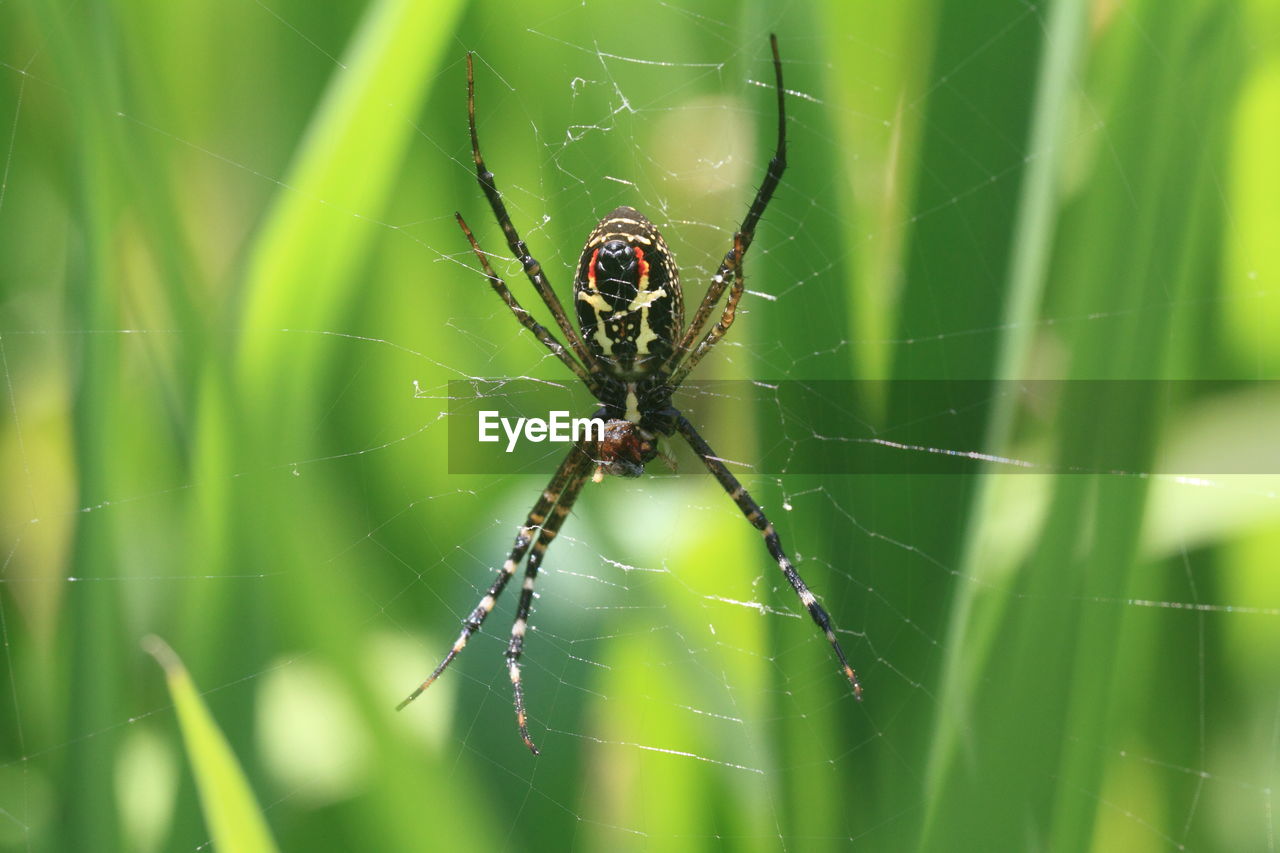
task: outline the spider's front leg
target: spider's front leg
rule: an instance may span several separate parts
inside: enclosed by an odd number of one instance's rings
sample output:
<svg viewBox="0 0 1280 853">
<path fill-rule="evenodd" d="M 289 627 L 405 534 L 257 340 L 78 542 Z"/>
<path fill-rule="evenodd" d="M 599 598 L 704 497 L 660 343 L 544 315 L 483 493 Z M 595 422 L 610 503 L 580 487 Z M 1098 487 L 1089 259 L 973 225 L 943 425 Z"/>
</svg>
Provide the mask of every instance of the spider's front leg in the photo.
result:
<svg viewBox="0 0 1280 853">
<path fill-rule="evenodd" d="M 686 350 L 688 356 L 672 370 L 666 382 L 670 387 L 678 388 L 682 384 L 689 373 L 724 336 L 733 324 L 736 317 L 737 308 L 744 291 L 743 261 L 746 249 L 743 235 L 740 231 L 734 238 L 734 246 L 725 260 L 726 265 L 716 279 L 728 274 L 732 280 L 729 295 L 719 320 L 706 334 L 697 347 L 690 352 Z"/>
<path fill-rule="evenodd" d="M 753 241 L 756 227 L 779 184 L 787 164 L 785 93 L 782 68 L 776 35 L 771 34 L 770 40 L 775 76 L 775 90 L 777 105 L 777 141 L 774 155 L 768 165 L 765 176 L 747 213 L 735 234 L 734 245 L 726 254 L 684 334 L 663 368 L 669 373 L 674 373 L 677 365 L 693 347 L 726 287 L 734 280 L 740 288 L 740 267 L 743 257 Z"/>
<path fill-rule="evenodd" d="M 509 308 L 520 323 L 528 329 L 582 381 L 593 394 L 599 395 L 601 386 L 597 378 L 581 365 L 549 331 L 535 320 L 529 312 L 521 306 L 502 278 L 496 274 L 469 227 L 460 213 L 455 213 L 455 218 L 469 243 L 493 289 Z"/>
<path fill-rule="evenodd" d="M 857 699 L 861 699 L 862 688 L 855 672 L 849 664 L 835 633 L 829 616 L 809 589 L 783 550 L 776 531 L 759 506 L 737 479 L 718 458 L 712 449 L 682 414 L 676 421 L 677 429 L 750 522 L 762 533 L 769 552 L 815 622 L 822 630 L 833 649 Z"/>
<path fill-rule="evenodd" d="M 521 264 L 529 280 L 552 314 L 573 351 L 590 372 L 598 371 L 599 365 L 570 321 L 562 305 L 552 289 L 539 262 L 533 257 L 511 220 L 496 184 L 493 172 L 488 169 L 481 153 L 476 125 L 473 56 L 469 51 L 466 58 L 467 72 L 467 104 L 470 139 L 477 180 L 506 239 L 510 250 Z"/>
</svg>

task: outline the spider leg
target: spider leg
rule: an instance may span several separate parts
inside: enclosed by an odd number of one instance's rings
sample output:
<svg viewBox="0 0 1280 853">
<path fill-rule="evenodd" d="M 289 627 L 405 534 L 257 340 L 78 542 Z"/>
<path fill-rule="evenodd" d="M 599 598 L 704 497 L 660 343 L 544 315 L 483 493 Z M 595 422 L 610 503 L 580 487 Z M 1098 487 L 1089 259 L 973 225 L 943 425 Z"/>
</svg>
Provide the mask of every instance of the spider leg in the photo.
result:
<svg viewBox="0 0 1280 853">
<path fill-rule="evenodd" d="M 784 90 L 782 69 L 776 36 L 771 34 L 770 39 L 775 73 L 778 123 L 776 150 L 766 170 L 765 177 L 743 221 L 735 234 L 734 245 L 726 254 L 695 314 L 690 325 L 664 366 L 665 372 L 672 372 L 700 335 L 706 322 L 729 282 L 729 278 L 740 265 L 742 257 L 753 242 L 755 229 L 774 193 L 786 168 L 786 147 Z"/>
<path fill-rule="evenodd" d="M 515 712 L 521 738 L 534 755 L 538 755 L 539 751 L 532 740 L 528 730 L 523 694 L 520 663 L 537 574 L 547 549 L 554 539 L 580 493 L 592 460 L 584 453 L 579 465 L 542 528 L 527 561 L 522 591 L 507 650 L 505 656 L 513 688 Z"/>
<path fill-rule="evenodd" d="M 736 310 L 744 289 L 743 271 L 742 267 L 745 250 L 741 233 L 735 235 L 734 249 L 730 253 L 732 260 L 730 271 L 734 279 L 720 319 L 706 334 L 695 350 L 671 372 L 667 384 L 672 388 L 678 388 L 688 374 L 719 341 L 733 324 L 736 316 Z"/>
<path fill-rule="evenodd" d="M 533 541 L 533 533 L 543 525 L 555 504 L 565 492 L 565 487 L 590 460 L 576 444 L 563 461 L 516 535 L 513 546 L 497 577 L 484 596 L 462 623 L 462 631 L 450 650 L 428 678 L 397 706 L 396 710 L 401 710 L 415 699 L 435 681 L 464 648 L 472 635 L 478 630 L 494 607 L 497 599 L 505 588 Z"/>
<path fill-rule="evenodd" d="M 539 263 L 531 254 L 516 230 L 494 181 L 494 173 L 488 170 L 480 151 L 475 116 L 473 56 L 469 51 L 467 55 L 467 107 L 472 151 L 478 182 L 487 199 L 512 253 L 521 263 L 527 276 L 552 314 L 573 351 L 592 373 L 602 369 L 581 339 L 547 280 Z"/>
<path fill-rule="evenodd" d="M 759 506 L 737 479 L 716 456 L 713 450 L 684 416 L 680 415 L 676 422 L 677 429 L 703 461 L 710 472 L 734 501 L 749 521 L 762 533 L 769 552 L 817 625 L 821 628 L 833 649 L 852 688 L 855 698 L 860 700 L 862 689 L 855 672 L 849 664 L 832 627 L 830 617 L 809 589 L 783 550 L 776 531 Z"/>
<path fill-rule="evenodd" d="M 521 306 L 509 289 L 504 280 L 496 274 L 467 224 L 460 213 L 455 213 L 456 218 L 492 287 L 520 322 L 528 329 L 555 355 L 595 394 L 600 386 L 593 375 L 589 373 L 569 352 L 555 336 L 535 320 L 529 312 Z"/>
</svg>

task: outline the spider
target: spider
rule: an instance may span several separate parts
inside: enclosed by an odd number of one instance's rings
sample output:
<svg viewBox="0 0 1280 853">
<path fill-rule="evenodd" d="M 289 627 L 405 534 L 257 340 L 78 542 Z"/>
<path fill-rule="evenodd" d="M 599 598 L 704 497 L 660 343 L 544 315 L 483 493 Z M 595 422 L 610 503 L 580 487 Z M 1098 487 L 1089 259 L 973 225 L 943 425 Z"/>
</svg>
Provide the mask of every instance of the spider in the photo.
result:
<svg viewBox="0 0 1280 853">
<path fill-rule="evenodd" d="M 657 455 L 658 436 L 681 435 L 745 516 L 761 533 L 771 556 L 829 642 L 858 700 L 862 689 L 836 637 L 829 617 L 784 552 L 775 528 L 743 486 L 670 399 L 688 374 L 730 329 L 743 291 L 743 258 L 787 164 L 783 76 L 776 36 L 770 35 L 778 114 L 777 146 L 759 190 L 687 328 L 683 327 L 683 299 L 676 263 L 657 228 L 637 210 L 623 205 L 604 216 L 588 237 L 577 268 L 573 301 L 581 334 L 574 328 L 539 264 L 520 237 L 481 154 L 476 127 L 472 54 L 467 54 L 467 104 L 471 145 L 478 181 L 511 250 L 568 341 L 568 348 L 524 309 L 492 267 L 460 212 L 455 216 L 491 286 L 523 326 L 582 381 L 601 404 L 596 416 L 607 421 L 602 441 L 575 443 L 517 532 L 512 549 L 488 591 L 463 622 L 461 634 L 431 675 L 396 707 L 399 711 L 415 699 L 441 675 L 480 628 L 527 553 L 523 586 L 505 657 L 512 685 L 519 736 L 535 756 L 539 751 L 530 736 L 522 687 L 520 664 L 537 575 L 545 554 L 589 478 L 598 483 L 606 474 L 636 478 Z M 703 332 L 726 287 L 730 291 L 718 322 Z"/>
</svg>

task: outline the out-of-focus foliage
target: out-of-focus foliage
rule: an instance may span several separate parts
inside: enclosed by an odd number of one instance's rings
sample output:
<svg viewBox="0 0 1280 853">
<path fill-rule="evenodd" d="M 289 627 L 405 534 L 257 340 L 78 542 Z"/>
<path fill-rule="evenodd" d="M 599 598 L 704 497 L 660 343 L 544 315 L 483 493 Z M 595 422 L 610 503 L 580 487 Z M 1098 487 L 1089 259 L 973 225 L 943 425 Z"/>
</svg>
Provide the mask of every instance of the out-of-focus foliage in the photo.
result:
<svg viewBox="0 0 1280 853">
<path fill-rule="evenodd" d="M 0 6 L 0 848 L 192 850 L 212 839 L 164 680 L 139 643 L 157 633 L 179 653 L 245 773 L 281 849 L 702 848 L 789 849 L 1267 849 L 1275 846 L 1280 623 L 1276 390 L 1280 364 L 1280 19 L 1266 0 L 824 3 L 606 4 L 201 2 L 107 4 L 29 1 Z M 698 369 L 702 378 L 887 379 L 845 438 L 894 437 L 892 426 L 947 413 L 902 391 L 912 379 L 1078 379 L 1038 405 L 997 395 L 945 448 L 1057 461 L 1034 474 L 761 476 L 748 481 L 836 620 L 868 691 L 856 704 L 752 531 L 708 477 L 650 478 L 589 489 L 552 552 L 525 663 L 539 759 L 518 743 L 501 659 L 509 601 L 442 681 L 400 715 L 391 709 L 448 648 L 544 479 L 450 474 L 441 388 L 471 376 L 565 377 L 492 296 L 452 218 L 461 209 L 523 303 L 552 325 L 503 245 L 474 180 L 466 132 L 463 54 L 475 49 L 481 137 L 513 215 L 564 299 L 583 236 L 614 205 L 642 205 L 682 259 L 687 303 L 696 303 L 762 173 L 773 143 L 768 33 L 778 33 L 787 76 L 791 165 L 746 263 L 750 294 L 728 341 Z M 769 448 L 786 438 L 778 407 L 728 404 L 707 413 L 707 431 Z M 1207 455 L 1258 474 L 1193 480 L 1153 475 Z M 1098 469 L 1115 449 L 1144 464 L 1121 474 Z"/>
</svg>

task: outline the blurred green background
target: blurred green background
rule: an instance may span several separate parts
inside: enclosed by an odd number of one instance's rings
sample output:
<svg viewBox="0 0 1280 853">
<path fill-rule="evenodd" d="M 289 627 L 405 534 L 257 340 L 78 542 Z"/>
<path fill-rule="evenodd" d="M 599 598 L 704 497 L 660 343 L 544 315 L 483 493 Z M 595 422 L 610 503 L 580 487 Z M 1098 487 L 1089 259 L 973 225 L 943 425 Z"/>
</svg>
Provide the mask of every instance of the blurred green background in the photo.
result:
<svg viewBox="0 0 1280 853">
<path fill-rule="evenodd" d="M 0 846 L 28 850 L 193 850 L 211 839 L 163 674 L 141 642 L 158 634 L 179 654 L 241 765 L 281 849 L 1100 849 L 1274 850 L 1280 763 L 1280 480 L 1275 471 L 1280 363 L 1280 7 L 1270 0 L 827 3 L 570 3 L 30 2 L 0 5 Z M 526 306 L 537 303 L 491 220 L 468 163 L 463 55 L 475 49 L 481 140 L 516 222 L 564 298 L 581 243 L 599 215 L 622 202 L 640 207 L 665 231 L 695 302 L 764 171 L 773 128 L 768 33 L 778 33 L 786 72 L 792 164 L 756 238 L 740 321 L 698 378 L 890 380 L 837 441 L 893 440 L 895 427 L 949 412 L 896 390 L 908 379 L 1216 379 L 1181 393 L 1139 383 L 1073 384 L 1034 404 L 999 393 L 941 449 L 1055 458 L 1037 472 L 975 476 L 744 476 L 836 621 L 867 691 L 859 705 L 748 524 L 708 477 L 666 475 L 590 486 L 550 553 L 524 662 L 537 760 L 517 740 L 502 657 L 514 594 L 443 679 L 402 714 L 391 709 L 432 667 L 489 581 L 545 477 L 449 475 L 443 388 L 469 376 L 566 377 L 491 294 L 452 219 L 462 210 Z M 703 414 L 708 440 L 772 449 L 803 427 L 803 415 L 726 400 Z M 1094 460 L 1115 447 L 1146 463 L 1129 472 L 1100 472 Z M 1208 458 L 1254 475 L 1177 478 Z"/>
</svg>

